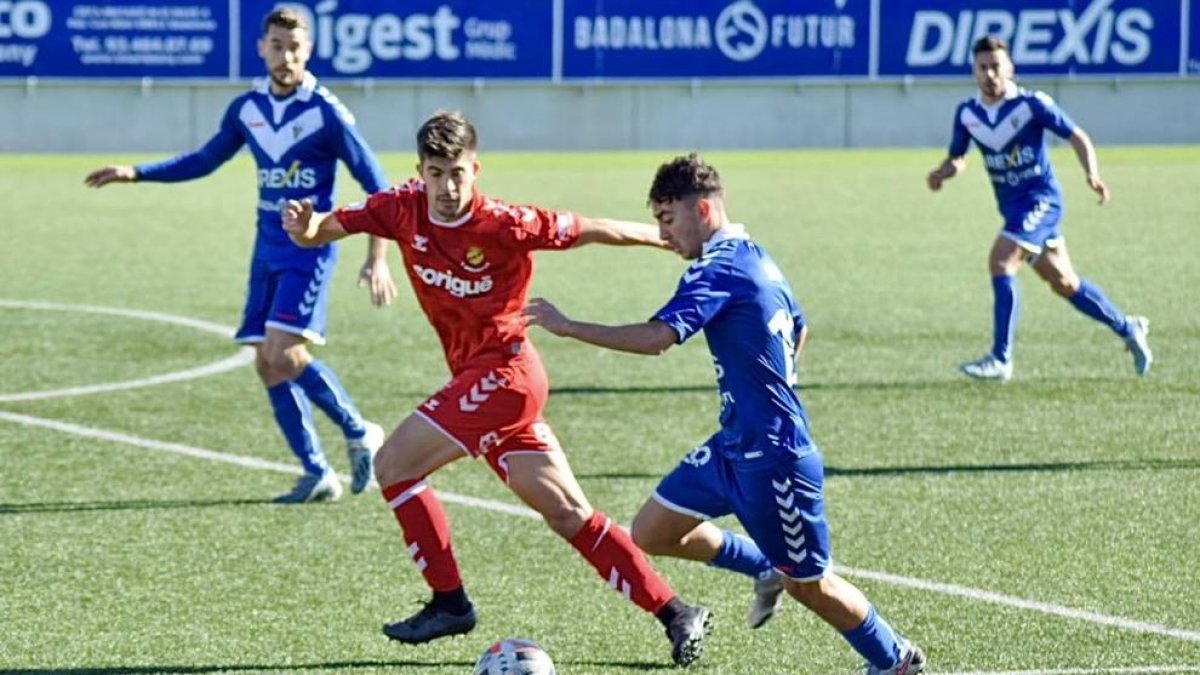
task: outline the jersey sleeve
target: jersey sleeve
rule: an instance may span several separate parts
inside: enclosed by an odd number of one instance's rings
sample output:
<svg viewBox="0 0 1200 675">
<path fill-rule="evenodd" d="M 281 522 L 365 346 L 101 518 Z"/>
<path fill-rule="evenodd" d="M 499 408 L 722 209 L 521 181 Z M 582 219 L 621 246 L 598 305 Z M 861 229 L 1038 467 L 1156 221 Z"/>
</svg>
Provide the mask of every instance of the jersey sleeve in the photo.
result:
<svg viewBox="0 0 1200 675">
<path fill-rule="evenodd" d="M 560 250 L 569 248 L 575 244 L 580 234 L 579 218 L 576 214 L 565 211 L 552 211 L 535 206 L 504 206 L 505 218 L 509 220 L 507 229 L 516 247 L 522 250 Z"/>
<path fill-rule="evenodd" d="M 358 130 L 353 116 L 345 106 L 331 93 L 327 100 L 329 104 L 327 112 L 333 119 L 334 133 L 333 142 L 339 158 L 345 163 L 351 174 L 367 194 L 379 192 L 389 185 L 380 162 Z"/>
<path fill-rule="evenodd" d="M 1074 122 L 1057 104 L 1053 98 L 1043 92 L 1036 91 L 1030 100 L 1035 119 L 1045 128 L 1062 138 L 1068 138 L 1074 133 L 1076 126 Z"/>
<path fill-rule="evenodd" d="M 198 150 L 158 162 L 135 165 L 135 169 L 139 180 L 153 182 L 180 182 L 206 176 L 235 155 L 245 142 L 233 112 L 235 103 L 243 99 L 239 97 L 227 109 L 220 123 L 217 133 Z"/>
<path fill-rule="evenodd" d="M 962 107 L 961 105 L 956 108 L 953 123 L 951 141 L 948 150 L 948 156 L 954 158 L 961 157 L 967 154 L 970 146 L 970 142 L 971 138 L 967 129 L 962 120 Z"/>
<path fill-rule="evenodd" d="M 399 188 L 373 194 L 364 201 L 336 209 L 334 214 L 342 228 L 349 233 L 367 233 L 383 238 L 399 241 L 404 238 L 404 229 L 409 225 L 407 215 L 409 211 L 406 203 L 410 196 Z"/>
<path fill-rule="evenodd" d="M 715 259 L 706 259 L 701 257 L 683 274 L 674 296 L 650 319 L 665 322 L 675 330 L 678 336 L 677 343 L 681 344 L 697 333 L 724 308 L 731 296 L 730 285 L 731 277 L 727 270 L 728 264 Z"/>
</svg>

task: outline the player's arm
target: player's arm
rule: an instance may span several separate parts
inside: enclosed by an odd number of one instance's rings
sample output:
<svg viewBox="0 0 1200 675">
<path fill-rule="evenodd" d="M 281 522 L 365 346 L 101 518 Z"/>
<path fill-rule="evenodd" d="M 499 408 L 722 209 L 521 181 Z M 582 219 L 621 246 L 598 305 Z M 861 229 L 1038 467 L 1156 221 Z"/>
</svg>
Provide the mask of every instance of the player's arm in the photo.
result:
<svg viewBox="0 0 1200 675">
<path fill-rule="evenodd" d="M 216 135 L 194 152 L 182 154 L 160 162 L 140 164 L 135 166 L 111 165 L 93 171 L 85 177 L 85 184 L 96 189 L 112 183 L 127 183 L 143 181 L 156 182 L 180 182 L 206 176 L 234 156 L 244 143 L 244 139 L 238 131 L 227 112 Z"/>
<path fill-rule="evenodd" d="M 1110 200 L 1110 192 L 1107 186 L 1101 179 L 1099 174 L 1097 157 L 1093 142 L 1088 134 L 1080 127 L 1076 126 L 1068 139 L 1085 174 L 1088 185 L 1099 197 L 1099 203 L 1103 204 Z"/>
<path fill-rule="evenodd" d="M 614 350 L 647 355 L 659 355 L 677 342 L 678 338 L 676 331 L 663 321 L 653 320 L 644 323 L 614 326 L 576 321 L 569 318 L 550 302 L 542 298 L 533 298 L 522 312 L 529 325 L 538 325 L 557 336 L 571 338 L 594 345 Z"/>
<path fill-rule="evenodd" d="M 579 236 L 574 246 L 580 246 L 593 243 L 622 246 L 642 245 L 660 248 L 669 248 L 661 238 L 657 227 L 642 223 L 627 221 L 579 216 Z"/>
<path fill-rule="evenodd" d="M 350 233 L 346 231 L 333 213 L 323 214 L 314 214 L 312 200 L 305 199 L 301 201 L 287 200 L 282 213 L 282 226 L 294 243 L 301 247 L 310 248 L 318 247 L 346 237 Z"/>
<path fill-rule="evenodd" d="M 927 179 L 927 184 L 930 190 L 935 191 L 940 190 L 945 181 L 950 179 L 956 176 L 964 170 L 967 164 L 965 156 L 947 156 L 940 165 L 928 174 Z"/>
</svg>

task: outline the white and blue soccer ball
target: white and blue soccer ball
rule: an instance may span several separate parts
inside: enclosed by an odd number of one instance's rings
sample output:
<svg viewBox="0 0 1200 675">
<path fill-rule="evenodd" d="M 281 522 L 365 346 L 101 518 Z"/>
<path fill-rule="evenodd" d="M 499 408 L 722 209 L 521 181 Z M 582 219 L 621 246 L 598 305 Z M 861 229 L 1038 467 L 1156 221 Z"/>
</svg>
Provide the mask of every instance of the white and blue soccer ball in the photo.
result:
<svg viewBox="0 0 1200 675">
<path fill-rule="evenodd" d="M 498 641 L 489 646 L 480 656 L 473 671 L 473 675 L 556 675 L 555 667 L 549 655 L 539 644 L 533 641 L 519 638 L 510 638 Z"/>
</svg>

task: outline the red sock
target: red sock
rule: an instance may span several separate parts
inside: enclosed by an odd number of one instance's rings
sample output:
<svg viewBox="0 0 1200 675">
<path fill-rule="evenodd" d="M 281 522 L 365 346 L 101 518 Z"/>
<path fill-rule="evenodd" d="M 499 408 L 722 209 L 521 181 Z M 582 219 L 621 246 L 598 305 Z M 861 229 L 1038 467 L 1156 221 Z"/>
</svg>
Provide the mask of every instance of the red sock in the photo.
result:
<svg viewBox="0 0 1200 675">
<path fill-rule="evenodd" d="M 645 611 L 655 614 L 676 595 L 667 582 L 654 569 L 623 528 L 599 511 L 595 511 L 582 528 L 569 542 L 596 569 L 609 585 Z"/>
<path fill-rule="evenodd" d="M 434 591 L 445 592 L 460 589 L 463 584 L 450 543 L 449 521 L 442 505 L 424 479 L 397 482 L 382 489 L 382 493 L 400 525 L 410 555 L 429 585 Z"/>
</svg>

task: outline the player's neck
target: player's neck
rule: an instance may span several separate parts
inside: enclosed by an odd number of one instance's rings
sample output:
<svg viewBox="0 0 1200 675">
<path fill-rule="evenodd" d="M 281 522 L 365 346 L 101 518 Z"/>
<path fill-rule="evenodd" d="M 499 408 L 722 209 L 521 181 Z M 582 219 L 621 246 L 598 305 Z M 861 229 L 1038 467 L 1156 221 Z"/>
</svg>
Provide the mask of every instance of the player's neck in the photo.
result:
<svg viewBox="0 0 1200 675">
<path fill-rule="evenodd" d="M 278 84 L 273 80 L 271 80 L 269 90 L 272 96 L 279 99 L 284 99 L 289 97 L 299 89 L 299 84 L 289 86 L 285 87 Z"/>
</svg>

